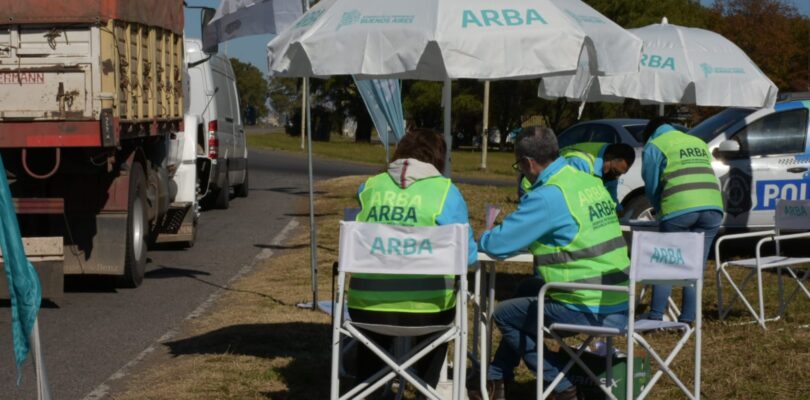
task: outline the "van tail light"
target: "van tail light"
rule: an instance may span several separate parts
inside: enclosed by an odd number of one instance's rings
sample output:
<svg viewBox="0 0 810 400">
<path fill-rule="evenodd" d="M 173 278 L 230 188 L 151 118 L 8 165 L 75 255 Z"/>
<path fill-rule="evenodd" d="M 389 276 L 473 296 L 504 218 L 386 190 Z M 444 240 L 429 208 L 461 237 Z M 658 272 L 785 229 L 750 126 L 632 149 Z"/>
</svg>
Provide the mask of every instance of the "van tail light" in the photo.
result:
<svg viewBox="0 0 810 400">
<path fill-rule="evenodd" d="M 218 156 L 218 146 L 219 144 L 216 132 L 217 132 L 217 121 L 216 120 L 212 121 L 209 121 L 208 126 L 209 135 L 208 142 L 208 157 L 211 159 L 216 159 Z"/>
</svg>

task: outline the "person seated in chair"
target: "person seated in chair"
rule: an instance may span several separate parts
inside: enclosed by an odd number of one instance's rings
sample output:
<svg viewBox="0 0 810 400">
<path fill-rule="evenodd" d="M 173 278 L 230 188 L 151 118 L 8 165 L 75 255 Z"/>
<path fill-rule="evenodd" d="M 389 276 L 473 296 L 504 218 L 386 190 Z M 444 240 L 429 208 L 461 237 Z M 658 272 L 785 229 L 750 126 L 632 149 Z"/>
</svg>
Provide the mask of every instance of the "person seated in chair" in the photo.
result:
<svg viewBox="0 0 810 400">
<path fill-rule="evenodd" d="M 594 283 L 628 286 L 630 262 L 613 202 L 601 179 L 575 169 L 560 154 L 554 132 L 549 128 L 537 126 L 523 129 L 515 142 L 515 167 L 533 183 L 530 190 L 521 200 L 516 211 L 505 218 L 501 224 L 483 233 L 478 244 L 482 251 L 496 258 L 505 258 L 527 249 L 533 254 L 536 273 L 547 283 Z M 537 332 L 538 291 L 501 302 L 492 317 L 503 335 L 488 372 L 492 399 L 506 399 L 505 383 L 513 379 L 514 373 L 522 358 L 529 368 L 538 372 L 538 378 L 550 382 L 559 374 L 566 362 L 555 353 L 545 350 L 546 360 L 537 360 Z M 627 323 L 628 293 L 585 290 L 549 290 L 543 311 L 545 324 L 563 323 L 598 326 L 623 327 Z M 577 389 L 566 376 L 556 387 L 553 398 L 570 400 L 577 399 Z M 471 390 L 471 399 L 477 394 Z"/>
<path fill-rule="evenodd" d="M 426 129 L 412 129 L 401 139 L 386 172 L 373 176 L 360 186 L 358 193 L 361 210 L 356 217 L 357 221 L 405 226 L 431 226 L 469 223 L 467 206 L 459 190 L 450 180 L 440 175 L 445 165 L 446 144 L 438 132 Z M 455 318 L 455 281 L 452 277 L 432 276 L 353 274 L 349 283 L 348 298 L 348 311 L 352 321 L 368 323 L 401 326 L 449 325 Z M 434 388 L 438 384 L 442 364 L 447 352 L 447 344 L 442 344 L 416 364 L 417 375 Z M 365 346 L 359 346 L 357 378 L 360 383 L 384 367 L 384 363 Z M 391 347 L 393 337 L 366 331 L 368 337 L 382 347 Z M 469 263 L 473 264 L 477 259 L 477 250 L 472 229 L 469 231 Z M 430 335 L 416 337 L 417 341 L 426 340 Z"/>
</svg>

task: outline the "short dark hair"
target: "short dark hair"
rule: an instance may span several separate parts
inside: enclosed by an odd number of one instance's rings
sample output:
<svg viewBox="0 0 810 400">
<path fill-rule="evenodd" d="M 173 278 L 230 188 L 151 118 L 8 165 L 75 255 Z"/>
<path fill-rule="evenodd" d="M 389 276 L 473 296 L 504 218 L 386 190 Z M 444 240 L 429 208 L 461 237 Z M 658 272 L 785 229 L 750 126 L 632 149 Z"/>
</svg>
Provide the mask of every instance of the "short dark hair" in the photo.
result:
<svg viewBox="0 0 810 400">
<path fill-rule="evenodd" d="M 666 124 L 670 123 L 670 120 L 666 117 L 661 116 L 657 116 L 649 120 L 646 126 L 642 132 L 641 136 L 644 141 L 644 143 L 648 142 L 650 138 L 660 126 Z"/>
<path fill-rule="evenodd" d="M 546 165 L 552 162 L 559 157 L 559 149 L 557 140 L 553 130 L 547 127 L 539 126 L 531 126 L 521 130 L 516 139 L 515 150 L 516 155 L 520 157 L 528 157 L 534 159 L 539 165 Z"/>
<path fill-rule="evenodd" d="M 397 145 L 393 156 L 393 160 L 412 158 L 424 162 L 431 164 L 440 172 L 443 172 L 445 165 L 445 155 L 447 148 L 446 144 L 441 134 L 437 131 L 431 129 L 419 128 L 411 130 L 401 139 Z"/>
<path fill-rule="evenodd" d="M 604 156 L 605 160 L 621 159 L 625 161 L 629 168 L 634 163 L 636 156 L 635 151 L 632 146 L 622 143 L 616 143 L 614 144 L 609 144 L 605 150 Z"/>
</svg>

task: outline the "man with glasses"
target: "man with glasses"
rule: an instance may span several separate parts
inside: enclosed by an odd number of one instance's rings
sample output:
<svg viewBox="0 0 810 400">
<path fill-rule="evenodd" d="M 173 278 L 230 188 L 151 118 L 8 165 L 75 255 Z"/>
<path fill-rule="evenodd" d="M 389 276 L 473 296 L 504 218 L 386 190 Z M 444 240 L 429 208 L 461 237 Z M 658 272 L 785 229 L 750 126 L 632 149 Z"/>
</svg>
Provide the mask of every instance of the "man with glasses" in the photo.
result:
<svg viewBox="0 0 810 400">
<path fill-rule="evenodd" d="M 592 282 L 620 285 L 628 285 L 629 259 L 613 203 L 601 180 L 573 168 L 566 159 L 560 156 L 555 134 L 551 129 L 537 126 L 523 129 L 515 142 L 515 167 L 533 184 L 514 212 L 507 216 L 501 224 L 481 234 L 479 249 L 496 258 L 504 258 L 528 249 L 534 256 L 536 270 L 545 282 Z M 539 362 L 537 354 L 537 290 L 533 293 L 502 302 L 498 305 L 493 318 L 502 333 L 502 339 L 487 373 L 494 399 L 506 399 L 505 383 L 514 379 L 514 370 L 523 358 L 529 368 L 537 371 L 542 364 L 542 379 L 550 382 L 565 365 L 565 360 L 552 352 L 546 352 L 547 358 Z M 544 311 L 546 324 L 565 323 L 619 327 L 627 323 L 628 297 L 626 293 L 575 290 L 571 291 L 549 291 Z M 566 376 L 555 389 L 553 399 L 577 399 L 576 388 Z"/>
<path fill-rule="evenodd" d="M 634 163 L 636 155 L 632 146 L 622 143 L 587 142 L 576 144 L 560 149 L 560 153 L 569 163 L 572 167 L 601 179 L 616 205 L 618 211 L 623 210 L 618 200 L 617 190 L 620 176 L 625 174 Z M 521 187 L 520 196 L 527 193 L 533 183 L 524 177 L 521 180 Z"/>
</svg>

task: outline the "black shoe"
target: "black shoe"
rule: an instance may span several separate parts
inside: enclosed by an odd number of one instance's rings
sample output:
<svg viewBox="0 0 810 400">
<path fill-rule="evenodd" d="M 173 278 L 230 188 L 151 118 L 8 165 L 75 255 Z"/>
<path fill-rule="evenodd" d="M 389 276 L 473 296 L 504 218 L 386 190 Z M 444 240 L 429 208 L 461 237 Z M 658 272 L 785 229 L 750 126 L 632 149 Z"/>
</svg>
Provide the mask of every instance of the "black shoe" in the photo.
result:
<svg viewBox="0 0 810 400">
<path fill-rule="evenodd" d="M 577 400 L 578 398 L 577 390 L 576 386 L 571 386 L 571 387 L 561 392 L 554 392 L 547 398 L 550 400 Z"/>
<path fill-rule="evenodd" d="M 468 396 L 469 400 L 506 400 L 506 385 L 505 381 L 501 380 L 487 380 L 487 391 L 489 395 L 489 399 L 485 399 L 482 392 L 478 388 L 478 386 L 472 389 L 468 389 Z"/>
</svg>

